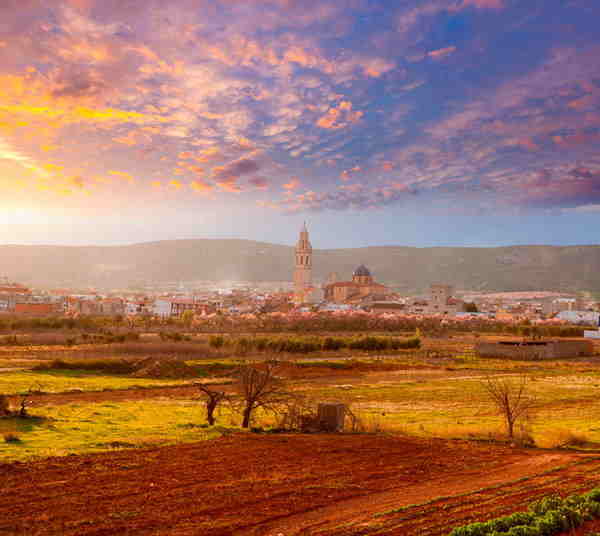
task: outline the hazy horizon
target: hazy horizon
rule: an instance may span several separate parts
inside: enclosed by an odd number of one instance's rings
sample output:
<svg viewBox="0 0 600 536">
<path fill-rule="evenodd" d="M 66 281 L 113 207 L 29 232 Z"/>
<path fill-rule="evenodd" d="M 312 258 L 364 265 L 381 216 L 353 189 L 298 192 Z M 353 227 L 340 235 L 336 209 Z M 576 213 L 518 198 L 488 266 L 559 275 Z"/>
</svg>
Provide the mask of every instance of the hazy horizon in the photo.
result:
<svg viewBox="0 0 600 536">
<path fill-rule="evenodd" d="M 273 241 L 257 238 L 246 238 L 242 236 L 189 236 L 189 237 L 142 240 L 133 242 L 129 241 L 99 243 L 83 242 L 79 243 L 45 242 L 0 242 L 0 246 L 9 246 L 70 247 L 74 248 L 81 247 L 123 247 L 154 243 L 199 240 L 236 240 L 263 243 L 291 247 L 295 247 L 296 239 L 287 242 L 279 241 Z M 525 242 L 521 243 L 483 244 L 454 244 L 450 243 L 438 244 L 424 244 L 384 243 L 358 244 L 350 246 L 335 246 L 321 245 L 312 249 L 317 250 L 348 249 L 399 247 L 407 247 L 419 249 L 436 248 L 493 248 L 516 247 L 577 247 L 600 246 L 600 241 L 586 243 L 578 242 L 559 244 Z"/>
</svg>

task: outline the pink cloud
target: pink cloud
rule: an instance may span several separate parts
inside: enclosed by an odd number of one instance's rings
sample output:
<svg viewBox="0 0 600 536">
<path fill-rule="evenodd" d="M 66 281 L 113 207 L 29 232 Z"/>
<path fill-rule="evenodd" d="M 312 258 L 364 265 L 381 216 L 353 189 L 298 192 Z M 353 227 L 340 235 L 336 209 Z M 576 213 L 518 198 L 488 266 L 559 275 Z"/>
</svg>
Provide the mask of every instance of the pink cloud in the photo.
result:
<svg viewBox="0 0 600 536">
<path fill-rule="evenodd" d="M 255 187 L 258 190 L 263 190 L 263 191 L 268 189 L 269 183 L 266 178 L 260 177 L 254 177 L 250 179 L 249 178 L 248 183 Z"/>
<path fill-rule="evenodd" d="M 503 9 L 504 5 L 503 0 L 463 0 L 463 7 L 471 6 L 476 8 L 485 9 Z"/>
</svg>

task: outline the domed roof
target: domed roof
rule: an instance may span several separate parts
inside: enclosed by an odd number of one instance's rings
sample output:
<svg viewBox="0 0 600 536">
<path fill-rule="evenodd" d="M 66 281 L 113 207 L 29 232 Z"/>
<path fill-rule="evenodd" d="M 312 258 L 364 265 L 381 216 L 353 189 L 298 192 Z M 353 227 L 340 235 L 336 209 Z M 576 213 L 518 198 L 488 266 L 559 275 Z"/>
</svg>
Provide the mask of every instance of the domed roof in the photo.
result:
<svg viewBox="0 0 600 536">
<path fill-rule="evenodd" d="M 358 267 L 357 267 L 353 274 L 353 276 L 366 276 L 370 278 L 371 274 L 368 268 L 363 264 L 362 264 Z"/>
</svg>

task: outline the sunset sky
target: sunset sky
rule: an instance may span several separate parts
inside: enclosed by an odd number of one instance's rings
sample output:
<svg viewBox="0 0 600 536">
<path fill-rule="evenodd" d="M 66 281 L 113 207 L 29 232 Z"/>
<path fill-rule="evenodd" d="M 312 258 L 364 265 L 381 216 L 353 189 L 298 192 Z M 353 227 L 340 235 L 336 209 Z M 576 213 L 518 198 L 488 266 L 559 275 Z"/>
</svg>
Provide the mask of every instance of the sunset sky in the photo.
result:
<svg viewBox="0 0 600 536">
<path fill-rule="evenodd" d="M 293 244 L 302 221 L 307 219 L 314 247 L 344 247 L 387 244 L 416 245 L 599 244 L 600 239 L 600 2 L 585 0 L 1 0 L 0 7 L 0 243 L 119 244 L 166 239 L 232 237 Z"/>
</svg>

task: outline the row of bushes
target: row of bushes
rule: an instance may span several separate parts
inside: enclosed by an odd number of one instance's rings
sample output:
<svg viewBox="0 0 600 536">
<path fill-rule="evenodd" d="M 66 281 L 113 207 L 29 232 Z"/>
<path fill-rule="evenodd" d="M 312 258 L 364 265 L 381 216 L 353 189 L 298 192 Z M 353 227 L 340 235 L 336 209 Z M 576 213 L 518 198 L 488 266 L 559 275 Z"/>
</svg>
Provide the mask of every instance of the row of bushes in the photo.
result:
<svg viewBox="0 0 600 536">
<path fill-rule="evenodd" d="M 170 332 L 160 331 L 159 336 L 162 341 L 183 342 L 189 342 L 192 340 L 190 336 L 177 332 Z"/>
<path fill-rule="evenodd" d="M 110 374 L 129 374 L 137 370 L 136 362 L 131 360 L 117 359 L 91 359 L 69 360 L 55 359 L 48 363 L 42 363 L 33 368 L 33 370 L 41 371 L 56 370 L 73 370 L 98 371 Z"/>
<path fill-rule="evenodd" d="M 249 337 L 231 338 L 220 336 L 210 336 L 209 345 L 216 349 L 227 347 L 232 347 L 240 353 L 246 353 L 250 351 L 280 353 L 307 353 L 321 351 L 335 351 L 343 349 L 370 351 L 379 351 L 409 349 L 419 348 L 421 343 L 419 337 L 407 338 L 401 338 L 385 336 L 338 337 Z"/>
<path fill-rule="evenodd" d="M 9 346 L 30 346 L 35 345 L 46 346 L 59 345 L 72 346 L 76 344 L 109 344 L 136 341 L 140 340 L 140 334 L 134 331 L 130 331 L 123 333 L 113 333 L 109 331 L 101 333 L 86 333 L 67 335 L 52 333 L 40 333 L 24 335 L 6 335 L 0 338 L 0 345 Z"/>
<path fill-rule="evenodd" d="M 527 337 L 583 337 L 584 333 L 584 328 L 575 326 L 538 326 L 520 325 L 518 326 L 509 326 L 515 329 L 507 330 L 508 332 Z"/>
<path fill-rule="evenodd" d="M 600 488 L 596 488 L 588 493 L 581 495 L 572 495 L 564 499 L 555 495 L 546 497 L 531 504 L 527 512 L 520 512 L 486 522 L 479 522 L 456 528 L 451 532 L 449 536 L 550 536 L 575 529 L 588 520 L 600 518 Z"/>
<path fill-rule="evenodd" d="M 461 332 L 485 332 L 528 336 L 565 337 L 583 336 L 583 326 L 514 324 L 480 318 L 466 321 L 452 318 L 414 318 L 409 317 L 372 315 L 361 313 L 348 314 L 317 313 L 308 315 L 290 315 L 262 314 L 249 318 L 234 316 L 220 315 L 188 323 L 181 319 L 174 318 L 162 319 L 154 317 L 144 317 L 128 318 L 121 316 L 110 317 L 80 316 L 76 318 L 59 316 L 37 318 L 0 316 L 0 332 L 21 331 L 65 330 L 99 331 L 124 327 L 147 330 L 155 328 L 164 329 L 168 326 L 183 326 L 196 332 L 320 332 L 359 332 L 364 331 L 391 332 L 413 332 L 418 328 L 428 334 L 446 333 L 450 331 Z"/>
</svg>

